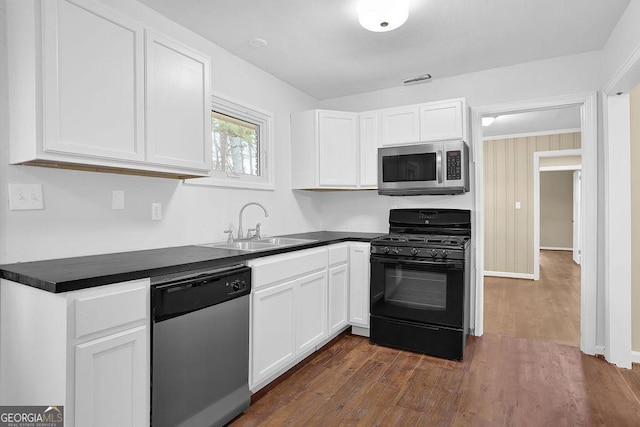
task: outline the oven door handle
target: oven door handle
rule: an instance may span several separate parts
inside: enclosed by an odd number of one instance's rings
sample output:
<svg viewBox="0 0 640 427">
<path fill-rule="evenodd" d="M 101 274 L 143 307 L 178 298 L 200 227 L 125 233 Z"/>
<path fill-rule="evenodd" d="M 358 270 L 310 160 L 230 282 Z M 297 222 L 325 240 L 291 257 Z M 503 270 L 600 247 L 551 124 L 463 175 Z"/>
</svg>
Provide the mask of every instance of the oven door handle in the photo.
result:
<svg viewBox="0 0 640 427">
<path fill-rule="evenodd" d="M 435 261 L 413 260 L 403 260 L 392 258 L 371 255 L 370 260 L 372 262 L 376 262 L 390 264 L 408 265 L 409 266 L 413 265 L 426 266 L 436 267 L 443 268 L 456 268 L 460 269 L 463 268 L 464 264 L 462 261 L 447 261 L 443 262 L 439 261 L 433 262 Z"/>
<path fill-rule="evenodd" d="M 442 161 L 442 151 L 438 150 L 437 152 L 436 163 L 436 167 L 437 183 L 440 184 L 443 182 Z"/>
</svg>

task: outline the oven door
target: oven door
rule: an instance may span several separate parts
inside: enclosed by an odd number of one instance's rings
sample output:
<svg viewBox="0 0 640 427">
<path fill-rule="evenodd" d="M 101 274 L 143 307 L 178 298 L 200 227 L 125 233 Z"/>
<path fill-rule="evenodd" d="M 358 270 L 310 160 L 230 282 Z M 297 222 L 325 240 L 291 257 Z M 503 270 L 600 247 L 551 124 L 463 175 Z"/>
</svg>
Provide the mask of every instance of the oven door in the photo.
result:
<svg viewBox="0 0 640 427">
<path fill-rule="evenodd" d="M 370 259 L 371 265 L 370 288 L 370 314 L 388 318 L 453 327 L 462 329 L 464 322 L 464 262 L 460 260 L 440 261 L 401 259 L 395 257 L 372 255 Z"/>
</svg>

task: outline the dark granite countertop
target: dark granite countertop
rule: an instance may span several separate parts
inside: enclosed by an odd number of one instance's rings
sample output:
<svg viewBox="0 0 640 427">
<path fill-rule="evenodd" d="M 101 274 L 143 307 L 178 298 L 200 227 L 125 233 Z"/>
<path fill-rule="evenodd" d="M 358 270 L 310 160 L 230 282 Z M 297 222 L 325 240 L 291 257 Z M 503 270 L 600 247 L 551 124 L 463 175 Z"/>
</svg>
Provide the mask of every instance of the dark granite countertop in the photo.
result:
<svg viewBox="0 0 640 427">
<path fill-rule="evenodd" d="M 186 246 L 58 259 L 0 265 L 0 277 L 9 280 L 54 293 L 65 292 L 177 272 L 219 266 L 261 257 L 327 245 L 347 241 L 358 241 L 367 242 L 383 233 L 338 232 L 323 231 L 277 236 L 317 240 L 310 243 L 254 252 L 250 252 L 198 246 Z"/>
</svg>

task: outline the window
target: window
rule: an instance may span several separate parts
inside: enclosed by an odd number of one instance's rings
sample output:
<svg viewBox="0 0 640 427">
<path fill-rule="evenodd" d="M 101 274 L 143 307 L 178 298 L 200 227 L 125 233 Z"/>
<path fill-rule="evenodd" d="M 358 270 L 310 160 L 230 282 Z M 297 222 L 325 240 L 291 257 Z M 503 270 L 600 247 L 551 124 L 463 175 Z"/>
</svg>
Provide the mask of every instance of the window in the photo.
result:
<svg viewBox="0 0 640 427">
<path fill-rule="evenodd" d="M 260 126 L 256 124 L 235 118 L 213 110 L 211 114 L 212 128 L 212 170 L 245 175 L 260 176 L 260 160 L 259 156 L 260 150 Z"/>
<path fill-rule="evenodd" d="M 268 113 L 218 95 L 212 95 L 211 119 L 212 145 L 212 170 L 209 178 L 193 179 L 185 182 L 190 184 L 223 186 L 272 190 L 274 188 L 270 153 L 271 147 L 272 115 Z"/>
</svg>

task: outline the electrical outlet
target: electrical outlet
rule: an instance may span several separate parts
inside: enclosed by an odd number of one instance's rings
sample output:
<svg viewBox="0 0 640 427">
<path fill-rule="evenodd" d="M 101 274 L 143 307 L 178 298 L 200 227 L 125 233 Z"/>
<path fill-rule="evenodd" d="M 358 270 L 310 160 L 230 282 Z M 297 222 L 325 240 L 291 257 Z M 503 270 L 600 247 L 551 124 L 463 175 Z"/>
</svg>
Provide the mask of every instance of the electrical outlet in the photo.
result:
<svg viewBox="0 0 640 427">
<path fill-rule="evenodd" d="M 154 220 L 162 220 L 162 207 L 161 203 L 152 203 L 151 206 L 151 219 Z"/>
<path fill-rule="evenodd" d="M 40 210 L 44 209 L 43 202 L 43 190 L 41 184 L 22 184 L 8 183 L 9 195 L 9 210 Z"/>
<path fill-rule="evenodd" d="M 125 195 L 124 191 L 117 190 L 113 190 L 112 193 L 112 209 L 115 210 L 122 210 L 126 207 L 124 207 L 125 199 L 124 200 Z"/>
<path fill-rule="evenodd" d="M 521 209 L 521 202 L 517 201 L 515 203 L 515 209 L 517 210 Z"/>
</svg>

